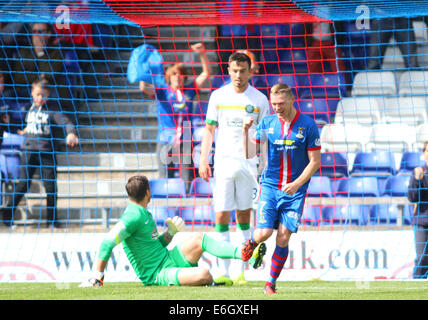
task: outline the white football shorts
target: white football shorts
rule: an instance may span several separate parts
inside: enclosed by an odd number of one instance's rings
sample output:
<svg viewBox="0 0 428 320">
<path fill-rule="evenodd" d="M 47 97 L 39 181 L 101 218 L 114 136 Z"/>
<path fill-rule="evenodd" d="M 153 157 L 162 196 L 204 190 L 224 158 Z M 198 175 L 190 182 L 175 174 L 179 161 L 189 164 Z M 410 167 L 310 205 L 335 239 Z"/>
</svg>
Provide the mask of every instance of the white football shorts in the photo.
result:
<svg viewBox="0 0 428 320">
<path fill-rule="evenodd" d="M 214 201 L 214 212 L 253 209 L 253 202 L 257 199 L 259 187 L 256 179 L 256 175 L 254 171 L 248 163 L 244 161 L 236 159 L 227 159 L 227 163 L 226 161 L 221 164 L 216 163 L 214 172 L 215 182 L 213 193 Z"/>
</svg>

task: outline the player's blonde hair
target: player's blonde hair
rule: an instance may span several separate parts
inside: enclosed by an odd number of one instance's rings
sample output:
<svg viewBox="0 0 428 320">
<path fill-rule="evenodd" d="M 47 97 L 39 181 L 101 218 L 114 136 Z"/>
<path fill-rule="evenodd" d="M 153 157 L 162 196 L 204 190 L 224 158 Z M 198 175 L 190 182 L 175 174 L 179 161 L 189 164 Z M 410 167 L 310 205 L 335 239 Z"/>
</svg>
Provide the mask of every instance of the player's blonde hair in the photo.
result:
<svg viewBox="0 0 428 320">
<path fill-rule="evenodd" d="M 295 98 L 293 93 L 290 87 L 286 84 L 282 83 L 278 83 L 273 86 L 270 91 L 271 96 L 274 95 L 284 95 L 288 98 L 290 99 L 294 99 Z"/>
</svg>

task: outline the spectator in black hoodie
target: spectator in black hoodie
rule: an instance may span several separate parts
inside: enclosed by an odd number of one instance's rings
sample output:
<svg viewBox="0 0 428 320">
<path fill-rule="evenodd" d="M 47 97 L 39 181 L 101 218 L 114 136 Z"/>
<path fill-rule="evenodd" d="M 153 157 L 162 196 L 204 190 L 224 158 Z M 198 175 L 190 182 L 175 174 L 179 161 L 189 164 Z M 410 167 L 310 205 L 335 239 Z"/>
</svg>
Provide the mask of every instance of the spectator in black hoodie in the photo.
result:
<svg viewBox="0 0 428 320">
<path fill-rule="evenodd" d="M 428 277 L 428 141 L 424 143 L 423 154 L 426 162 L 425 166 L 415 168 L 414 173 L 410 180 L 407 195 L 410 202 L 415 203 L 414 213 L 412 221 L 415 232 L 415 242 L 416 254 L 415 265 L 413 274 L 413 278 L 418 279 L 423 279 Z"/>
<path fill-rule="evenodd" d="M 60 113 L 58 108 L 47 101 L 50 93 L 50 82 L 44 78 L 42 79 L 37 79 L 33 82 L 31 91 L 32 99 L 32 104 L 26 116 L 26 127 L 19 133 L 24 135 L 25 139 L 22 150 L 20 175 L 19 180 L 13 189 L 15 193 L 8 200 L 5 207 L 2 208 L 3 218 L 3 223 L 9 226 L 13 224 L 14 211 L 25 193 L 27 193 L 31 184 L 31 180 L 37 168 L 40 168 L 41 179 L 44 184 L 47 197 L 47 227 L 52 226 L 58 227 L 59 225 L 55 219 L 57 198 L 56 169 L 56 162 L 54 149 L 55 137 L 55 126 L 63 128 L 66 133 L 66 144 L 70 147 L 76 146 L 79 142 L 74 125 L 64 114 Z"/>
</svg>

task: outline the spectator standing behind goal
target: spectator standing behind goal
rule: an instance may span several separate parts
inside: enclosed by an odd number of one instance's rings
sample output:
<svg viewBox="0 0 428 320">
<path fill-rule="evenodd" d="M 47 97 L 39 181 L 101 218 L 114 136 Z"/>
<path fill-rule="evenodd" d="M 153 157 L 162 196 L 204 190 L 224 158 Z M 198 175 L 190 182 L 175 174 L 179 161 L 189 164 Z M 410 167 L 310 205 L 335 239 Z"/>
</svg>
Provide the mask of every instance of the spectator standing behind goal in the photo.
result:
<svg viewBox="0 0 428 320">
<path fill-rule="evenodd" d="M 412 68 L 417 69 L 419 66 L 417 52 L 417 47 L 416 38 L 412 23 L 413 19 L 407 18 L 396 17 L 392 18 L 374 19 L 370 21 L 371 26 L 370 35 L 370 43 L 368 55 L 368 69 L 381 69 L 387 47 L 390 45 L 390 40 L 393 36 L 403 56 L 405 67 L 408 68 Z"/>
<path fill-rule="evenodd" d="M 60 104 L 61 109 L 73 112 L 69 88 L 66 84 L 64 69 L 64 60 L 63 55 L 55 43 L 54 32 L 52 26 L 46 23 L 34 23 L 31 27 L 31 39 L 32 43 L 30 47 L 20 49 L 19 53 L 13 64 L 13 68 L 12 79 L 15 86 L 16 94 L 18 98 L 26 98 L 32 96 L 28 89 L 30 85 L 34 80 L 38 79 L 40 74 L 44 74 L 45 78 L 48 78 L 53 85 L 50 100 L 57 100 Z"/>
<path fill-rule="evenodd" d="M 158 234 L 157 225 L 147 207 L 151 199 L 150 185 L 146 176 L 134 176 L 128 179 L 126 187 L 129 203 L 119 221 L 110 231 L 101 243 L 98 253 L 94 276 L 87 281 L 82 283 L 79 287 L 103 287 L 104 272 L 113 250 L 119 243 L 123 243 L 123 248 L 137 276 L 146 287 L 151 285 L 160 286 L 191 286 L 216 285 L 210 273 L 206 268 L 198 266 L 198 262 L 204 251 L 222 258 L 235 259 L 242 259 L 238 248 L 226 242 L 217 241 L 205 234 L 199 233 L 194 233 L 189 237 L 169 250 L 168 246 L 177 232 L 184 230 L 185 224 L 181 217 L 176 216 L 166 220 L 168 227 L 162 234 Z"/>
<path fill-rule="evenodd" d="M 56 220 L 57 191 L 56 174 L 56 164 L 54 144 L 55 144 L 54 127 L 56 126 L 64 129 L 67 132 L 66 141 L 67 146 L 72 147 L 76 146 L 79 142 L 74 125 L 66 116 L 59 111 L 55 104 L 49 103 L 48 99 L 50 91 L 50 83 L 45 78 L 38 79 L 33 82 L 31 91 L 32 99 L 32 104 L 26 116 L 26 126 L 20 133 L 24 135 L 24 144 L 22 148 L 21 165 L 19 180 L 13 187 L 13 195 L 9 196 L 5 207 L 1 208 L 3 219 L 3 223 L 8 226 L 13 225 L 13 219 L 15 210 L 25 193 L 27 193 L 36 169 L 40 169 L 41 180 L 43 181 L 46 193 L 47 209 L 47 217 L 46 226 L 61 226 Z"/>
<path fill-rule="evenodd" d="M 173 170 L 169 170 L 169 166 L 173 166 L 174 163 L 179 164 L 180 175 L 186 183 L 186 192 L 190 190 L 190 185 L 195 176 L 194 167 L 192 157 L 193 144 L 190 138 L 190 134 L 193 108 L 193 101 L 198 95 L 198 90 L 201 89 L 208 79 L 210 74 L 210 66 L 202 43 L 196 43 L 190 47 L 195 52 L 199 53 L 202 66 L 202 71 L 191 84 L 186 84 L 187 73 L 183 63 L 177 63 L 167 68 L 165 78 L 166 82 L 164 86 L 155 86 L 140 80 L 140 90 L 149 97 L 157 100 L 157 111 L 158 127 L 157 146 L 156 150 L 159 167 L 159 178 L 165 178 L 172 177 Z"/>
<path fill-rule="evenodd" d="M 277 229 L 276 244 L 271 260 L 270 273 L 264 289 L 266 294 L 276 294 L 276 282 L 287 259 L 289 251 L 288 244 L 292 234 L 297 232 L 304 205 L 307 189 L 310 179 L 320 166 L 321 158 L 319 132 L 314 120 L 299 112 L 293 105 L 295 98 L 287 84 L 276 84 L 271 89 L 271 103 L 275 113 L 262 119 L 252 140 L 249 141 L 249 129 L 253 123 L 253 119 L 249 118 L 244 119 L 242 134 L 244 153 L 247 158 L 251 158 L 256 155 L 257 147 L 266 147 L 267 153 L 267 163 L 261 178 L 261 191 L 257 215 L 257 227 L 242 249 L 243 258 L 250 258 L 249 264 L 256 268 L 259 261 L 250 259 L 251 255 L 256 258 L 265 241 L 273 234 L 274 229 Z"/>
<path fill-rule="evenodd" d="M 257 125 L 263 117 L 269 114 L 269 103 L 266 96 L 249 84 L 251 73 L 251 60 L 245 53 L 237 52 L 229 57 L 229 74 L 231 79 L 230 83 L 212 92 L 209 100 L 206 118 L 206 124 L 202 141 L 199 171 L 199 176 L 208 182 L 212 174 L 209 159 L 216 129 L 218 125 L 217 137 L 215 143 L 214 173 L 215 185 L 213 192 L 214 198 L 214 209 L 216 213 L 216 228 L 217 234 L 221 240 L 230 241 L 229 223 L 231 211 L 236 210 L 236 216 L 238 240 L 241 245 L 248 238 L 250 231 L 250 221 L 253 202 L 258 192 L 257 173 L 257 159 L 248 160 L 243 156 L 242 145 L 242 119 L 246 116 L 251 117 Z M 229 275 L 229 260 L 219 260 L 219 270 L 220 274 L 215 281 L 222 281 L 229 285 L 234 284 Z M 239 284 L 245 282 L 244 271 L 246 265 L 242 263 L 241 272 L 235 282 Z"/>
<path fill-rule="evenodd" d="M 428 141 L 424 143 L 423 153 L 426 163 L 423 167 L 418 167 L 414 169 L 414 174 L 411 178 L 409 183 L 407 196 L 410 202 L 415 203 L 414 212 L 412 223 L 414 225 L 416 254 L 415 265 L 413 273 L 413 279 L 426 279 L 428 276 Z"/>
</svg>

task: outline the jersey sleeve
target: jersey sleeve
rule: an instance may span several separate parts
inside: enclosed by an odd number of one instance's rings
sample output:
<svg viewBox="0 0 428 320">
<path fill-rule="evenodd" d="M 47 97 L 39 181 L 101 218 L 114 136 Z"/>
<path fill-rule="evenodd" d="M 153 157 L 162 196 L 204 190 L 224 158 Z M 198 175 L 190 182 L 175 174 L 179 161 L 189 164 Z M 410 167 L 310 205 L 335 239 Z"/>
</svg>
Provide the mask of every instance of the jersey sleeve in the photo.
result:
<svg viewBox="0 0 428 320">
<path fill-rule="evenodd" d="M 268 116 L 270 113 L 270 107 L 269 102 L 265 96 L 260 106 L 260 111 L 258 121 L 260 123 L 264 117 Z"/>
<path fill-rule="evenodd" d="M 216 97 L 217 95 L 217 91 L 214 91 L 211 95 L 210 99 L 209 99 L 206 117 L 206 123 L 208 124 L 217 125 L 218 123 L 218 116 L 217 101 Z"/>
<path fill-rule="evenodd" d="M 125 224 L 120 220 L 110 231 L 106 236 L 102 242 L 100 248 L 98 256 L 100 260 L 106 261 L 110 258 L 113 248 L 127 238 L 132 234 L 127 231 Z"/>
<path fill-rule="evenodd" d="M 320 138 L 318 128 L 315 122 L 312 122 L 308 129 L 307 149 L 309 151 L 320 150 L 321 148 Z"/>
</svg>

